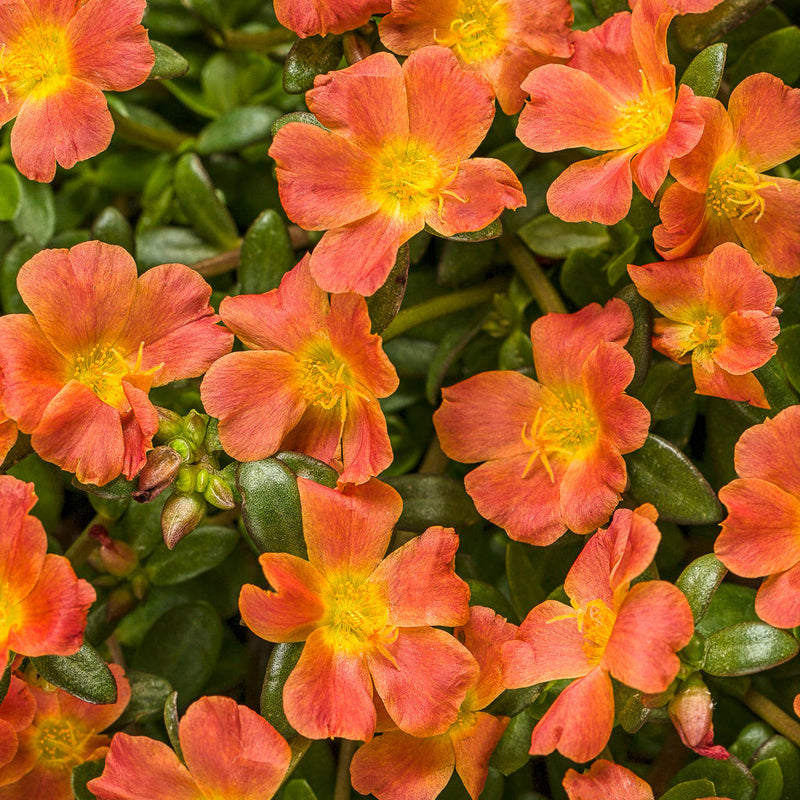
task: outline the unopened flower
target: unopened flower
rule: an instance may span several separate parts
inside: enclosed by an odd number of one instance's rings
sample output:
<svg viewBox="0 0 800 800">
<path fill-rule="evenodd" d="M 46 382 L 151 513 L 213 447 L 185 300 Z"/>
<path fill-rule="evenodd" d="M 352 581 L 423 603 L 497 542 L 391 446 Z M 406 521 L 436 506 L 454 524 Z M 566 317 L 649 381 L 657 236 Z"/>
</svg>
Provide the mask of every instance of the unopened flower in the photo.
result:
<svg viewBox="0 0 800 800">
<path fill-rule="evenodd" d="M 648 693 L 664 692 L 678 673 L 680 662 L 676 653 L 691 640 L 695 625 L 687 599 L 679 589 L 664 580 L 644 581 L 630 585 L 653 561 L 660 539 L 654 507 L 646 504 L 635 510 L 617 510 L 608 529 L 601 529 L 590 538 L 568 573 L 564 584 L 571 606 L 550 599 L 533 608 L 520 627 L 517 640 L 503 645 L 503 670 L 507 685 L 511 688 L 567 678 L 575 680 L 563 690 L 533 730 L 530 753 L 547 754 L 555 750 L 580 763 L 596 757 L 608 742 L 614 724 L 614 698 L 611 677 L 632 688 Z"/>
<path fill-rule="evenodd" d="M 364 297 L 351 293 L 330 296 L 313 281 L 307 256 L 283 278 L 279 287 L 269 293 L 225 298 L 219 310 L 225 323 L 251 349 L 226 355 L 209 369 L 200 389 L 206 411 L 219 418 L 219 438 L 227 453 L 242 462 L 267 458 L 282 449 L 301 452 L 333 465 L 341 472 L 341 482 L 363 482 L 389 466 L 393 455 L 384 417 L 377 398 L 389 396 L 399 385 L 396 371 L 383 351 L 380 337 L 370 332 L 371 324 Z"/>
<path fill-rule="evenodd" d="M 245 624 L 258 636 L 272 642 L 306 642 L 299 660 L 283 688 L 283 705 L 289 723 L 302 735 L 311 738 L 341 737 L 353 740 L 371 740 L 376 726 L 375 690 L 398 728 L 419 737 L 443 734 L 455 721 L 478 668 L 473 656 L 453 636 L 432 626 L 462 625 L 469 620 L 469 588 L 453 571 L 458 538 L 452 529 L 432 528 L 383 558 L 402 506 L 395 490 L 375 480 L 338 491 L 298 478 L 304 531 L 309 561 L 284 553 L 263 553 L 259 560 L 272 592 L 247 584 L 240 593 L 239 606 Z"/>
<path fill-rule="evenodd" d="M 526 146 L 541 153 L 584 146 L 604 153 L 591 159 L 572 163 L 551 185 L 546 196 L 551 213 L 567 221 L 590 220 L 612 225 L 627 215 L 632 198 L 632 180 L 650 201 L 666 178 L 670 161 L 689 152 L 700 139 L 704 122 L 696 107 L 697 99 L 689 87 L 681 84 L 676 97 L 675 70 L 667 55 L 666 32 L 675 12 L 661 0 L 639 0 L 632 13 L 618 12 L 593 30 L 574 32 L 575 53 L 567 65 L 549 64 L 535 69 L 521 86 L 532 97 L 521 114 L 517 135 Z"/>
<path fill-rule="evenodd" d="M 631 311 L 622 300 L 612 300 L 604 308 L 595 303 L 573 314 L 549 314 L 536 320 L 531 328 L 537 382 L 513 370 L 481 373 L 443 391 L 443 404 L 433 417 L 444 453 L 461 462 L 486 461 L 466 476 L 465 485 L 480 514 L 505 529 L 513 539 L 539 545 L 552 543 L 568 529 L 578 533 L 589 533 L 608 520 L 628 479 L 623 455 L 644 445 L 649 425 L 649 414 L 641 402 L 623 393 L 635 373 L 633 359 L 624 348 L 634 326 Z"/>
<path fill-rule="evenodd" d="M 48 0 L 0 3 L 0 124 L 17 117 L 11 135 L 11 149 L 16 165 L 24 175 L 35 180 L 50 181 L 55 176 L 56 162 L 67 168 L 106 149 L 111 139 L 114 124 L 102 91 L 127 91 L 143 83 L 151 72 L 155 59 L 146 31 L 140 24 L 146 5 L 145 0 L 82 0 L 78 2 L 52 2 Z"/>
<path fill-rule="evenodd" d="M 292 121 L 278 131 L 269 152 L 276 162 L 281 201 L 289 218 L 308 230 L 328 230 L 313 250 L 310 267 L 317 284 L 327 291 L 372 295 L 386 280 L 396 260 L 398 248 L 427 224 L 443 236 L 485 228 L 506 208 L 517 208 L 526 202 L 520 183 L 510 168 L 497 159 L 469 158 L 484 138 L 495 116 L 492 86 L 479 75 L 461 69 L 453 53 L 441 47 L 426 47 L 413 53 L 402 65 L 389 53 L 377 53 L 349 67 L 315 78 L 315 88 L 307 93 L 307 105 L 323 127 Z"/>
<path fill-rule="evenodd" d="M 154 267 L 138 278 L 134 261 L 123 248 L 92 240 L 69 249 L 43 250 L 22 266 L 17 279 L 18 291 L 33 315 L 15 314 L 0 317 L 0 366 L 4 379 L 3 404 L 6 412 L 30 438 L 34 450 L 43 458 L 75 474 L 80 482 L 103 485 L 122 474 L 132 479 L 145 462 L 145 454 L 158 427 L 158 415 L 147 394 L 151 387 L 202 374 L 213 361 L 231 349 L 232 335 L 215 324 L 218 319 L 209 305 L 211 287 L 194 271 L 178 263 Z"/>
<path fill-rule="evenodd" d="M 714 734 L 712 717 L 713 703 L 710 691 L 698 674 L 694 674 L 687 679 L 669 702 L 668 709 L 669 715 L 685 746 L 690 748 L 701 756 L 716 759 L 729 759 L 729 752 L 720 745 L 714 745 Z"/>
<path fill-rule="evenodd" d="M 800 275 L 800 234 L 795 223 L 800 213 L 800 181 L 763 174 L 800 153 L 800 90 L 787 87 L 779 78 L 765 72 L 746 77 L 731 93 L 727 111 L 720 102 L 712 98 L 697 98 L 698 108 L 705 122 L 703 137 L 689 154 L 673 161 L 670 170 L 677 182 L 666 190 L 659 207 L 662 222 L 654 231 L 655 247 L 664 258 L 673 259 L 709 253 L 722 242 L 734 242 L 743 246 L 766 272 L 783 278 Z"/>
<path fill-rule="evenodd" d="M 665 316 L 654 319 L 653 348 L 680 363 L 691 362 L 697 393 L 750 403 L 765 408 L 769 407 L 762 387 L 752 370 L 764 365 L 778 351 L 774 339 L 780 328 L 778 319 L 772 315 L 777 297 L 775 286 L 742 247 L 728 243 L 717 246 L 708 256 L 627 267 L 640 294 L 652 303 Z"/>
</svg>

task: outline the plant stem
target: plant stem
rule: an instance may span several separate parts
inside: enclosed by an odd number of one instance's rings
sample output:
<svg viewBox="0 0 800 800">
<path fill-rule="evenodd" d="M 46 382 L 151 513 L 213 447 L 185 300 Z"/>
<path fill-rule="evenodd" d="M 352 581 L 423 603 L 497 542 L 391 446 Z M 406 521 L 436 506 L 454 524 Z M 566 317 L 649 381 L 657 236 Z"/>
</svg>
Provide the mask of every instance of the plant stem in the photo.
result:
<svg viewBox="0 0 800 800">
<path fill-rule="evenodd" d="M 504 291 L 508 285 L 507 278 L 496 278 L 480 285 L 459 291 L 439 296 L 410 307 L 400 312 L 381 335 L 384 342 L 390 340 L 416 326 L 454 312 L 475 306 L 491 300 L 495 295 Z"/>
<path fill-rule="evenodd" d="M 751 687 L 741 698 L 742 702 L 752 711 L 760 717 L 777 731 L 798 746 L 800 746 L 800 723 L 792 718 L 765 696 Z"/>
<path fill-rule="evenodd" d="M 530 252 L 515 235 L 504 234 L 499 241 L 510 262 L 531 292 L 541 311 L 545 313 L 566 313 L 567 309 L 560 296 L 544 273 L 537 261 Z"/>
<path fill-rule="evenodd" d="M 137 122 L 112 110 L 112 115 L 115 126 L 115 132 L 127 140 L 149 149 L 170 152 L 175 152 L 192 139 L 190 135 L 174 131 L 157 129 Z"/>
<path fill-rule="evenodd" d="M 339 754 L 333 800 L 350 800 L 351 794 L 350 769 L 350 764 L 356 749 L 356 742 L 350 740 L 342 739 Z"/>
<path fill-rule="evenodd" d="M 238 267 L 240 262 L 241 248 L 237 247 L 206 259 L 196 262 L 191 265 L 192 269 L 204 277 L 211 277 L 226 273 Z"/>
</svg>

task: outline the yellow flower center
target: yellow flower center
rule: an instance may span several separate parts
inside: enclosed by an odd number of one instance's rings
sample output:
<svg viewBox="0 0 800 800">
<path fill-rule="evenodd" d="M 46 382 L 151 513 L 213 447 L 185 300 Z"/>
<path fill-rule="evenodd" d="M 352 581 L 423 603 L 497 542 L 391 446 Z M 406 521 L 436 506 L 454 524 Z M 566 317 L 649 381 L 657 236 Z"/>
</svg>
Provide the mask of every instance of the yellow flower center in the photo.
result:
<svg viewBox="0 0 800 800">
<path fill-rule="evenodd" d="M 161 369 L 161 364 L 143 372 L 141 370 L 144 342 L 141 341 L 134 364 L 129 363 L 128 358 L 112 347 L 95 345 L 86 356 L 80 355 L 75 358 L 73 378 L 89 388 L 103 402 L 121 411 L 126 411 L 130 408 L 122 386 L 123 379 L 135 376 L 149 376 Z"/>
<path fill-rule="evenodd" d="M 370 645 L 374 646 L 392 660 L 384 646 L 394 641 L 398 633 L 397 628 L 387 625 L 388 607 L 380 588 L 361 579 L 355 579 L 348 576 L 331 582 L 331 593 L 325 600 L 328 611 L 326 623 L 338 649 L 350 653 L 361 652 Z"/>
<path fill-rule="evenodd" d="M 387 214 L 408 218 L 419 217 L 436 201 L 440 216 L 445 196 L 451 196 L 462 202 L 466 200 L 446 188 L 457 177 L 458 165 L 445 174 L 439 161 L 424 147 L 413 141 L 398 141 L 385 145 L 377 156 L 373 177 L 373 193 Z"/>
<path fill-rule="evenodd" d="M 738 162 L 719 169 L 712 175 L 707 192 L 707 203 L 711 210 L 719 217 L 742 219 L 755 214 L 753 222 L 759 222 L 765 211 L 765 202 L 758 192 L 769 187 L 779 188 L 776 182 L 767 180 L 746 163 Z"/>
<path fill-rule="evenodd" d="M 49 720 L 38 724 L 36 733 L 33 740 L 33 746 L 38 755 L 37 762 L 47 769 L 67 772 L 82 761 L 80 751 L 87 738 L 83 732 L 78 732 L 69 722 L 61 720 Z"/>
<path fill-rule="evenodd" d="M 708 314 L 694 321 L 690 332 L 686 340 L 684 349 L 680 356 L 682 356 L 694 350 L 703 351 L 710 353 L 714 351 L 723 337 L 721 330 L 721 321 L 719 317 Z"/>
<path fill-rule="evenodd" d="M 596 443 L 599 431 L 599 425 L 593 411 L 579 398 L 560 398 L 553 394 L 542 403 L 530 425 L 524 422 L 521 436 L 523 443 L 532 451 L 523 473 L 523 478 L 527 476 L 537 461 L 541 461 L 551 480 L 555 481 L 550 459 L 554 456 L 562 455 L 568 458 L 573 458 L 589 449 Z"/>
<path fill-rule="evenodd" d="M 433 36 L 437 44 L 453 49 L 462 62 L 470 64 L 490 59 L 502 51 L 506 44 L 508 33 L 509 14 L 503 0 L 461 0 L 456 11 L 456 17 L 451 23 L 448 30 L 440 37 L 436 31 Z"/>
<path fill-rule="evenodd" d="M 638 98 L 628 102 L 618 110 L 619 114 L 615 127 L 615 132 L 623 149 L 632 148 L 640 149 L 653 142 L 665 134 L 671 121 L 674 104 L 667 88 L 652 93 L 642 72 L 642 79 L 642 91 Z"/>
<path fill-rule="evenodd" d="M 593 665 L 601 660 L 612 632 L 617 616 L 615 612 L 611 609 L 600 599 L 590 601 L 584 608 L 578 610 L 576 615 L 579 630 L 584 636 L 583 649 L 588 661 Z"/>
<path fill-rule="evenodd" d="M 66 33 L 62 27 L 46 24 L 35 24 L 23 30 L 18 38 L 8 45 L 4 44 L 0 46 L 0 90 L 8 102 L 10 88 L 14 90 L 16 96 L 26 96 L 31 93 L 40 98 L 56 92 L 63 87 L 71 70 L 71 62 Z"/>
</svg>

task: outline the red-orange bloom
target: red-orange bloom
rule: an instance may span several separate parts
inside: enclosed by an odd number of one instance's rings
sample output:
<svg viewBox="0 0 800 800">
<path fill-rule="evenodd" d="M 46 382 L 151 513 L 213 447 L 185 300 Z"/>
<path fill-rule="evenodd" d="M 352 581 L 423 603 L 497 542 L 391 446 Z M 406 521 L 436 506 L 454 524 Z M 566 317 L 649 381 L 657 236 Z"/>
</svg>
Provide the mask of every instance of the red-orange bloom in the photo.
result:
<svg viewBox="0 0 800 800">
<path fill-rule="evenodd" d="M 18 436 L 18 428 L 16 422 L 8 417 L 3 410 L 2 399 L 0 394 L 0 464 L 15 443 Z M 2 378 L 0 375 L 0 382 Z"/>
<path fill-rule="evenodd" d="M 274 8 L 276 16 L 281 25 L 295 32 L 302 38 L 315 35 L 324 35 L 331 33 L 340 34 L 358 27 L 368 22 L 373 14 L 380 14 L 389 11 L 391 7 L 391 0 L 274 0 Z"/>
<path fill-rule="evenodd" d="M 503 672 L 508 686 L 512 688 L 566 678 L 577 679 L 564 689 L 533 730 L 531 754 L 548 754 L 555 749 L 573 761 L 584 762 L 597 756 L 609 741 L 614 721 L 614 701 L 611 676 L 622 683 L 646 693 L 664 692 L 677 674 L 681 663 L 675 653 L 690 641 L 694 628 L 692 614 L 684 594 L 666 581 L 644 581 L 631 586 L 631 581 L 643 572 L 653 560 L 660 540 L 654 507 L 646 504 L 635 511 L 617 510 L 608 529 L 600 529 L 586 544 L 567 575 L 564 586 L 572 606 L 550 599 L 533 608 L 519 628 L 518 640 L 503 645 Z"/>
<path fill-rule="evenodd" d="M 452 529 L 431 528 L 382 560 L 401 509 L 401 499 L 393 489 L 375 480 L 338 491 L 298 478 L 308 561 L 283 553 L 264 553 L 259 560 L 273 591 L 267 592 L 253 585 L 244 585 L 238 602 L 244 622 L 256 635 L 273 642 L 306 642 L 300 658 L 283 689 L 283 704 L 288 721 L 301 734 L 309 738 L 341 737 L 353 740 L 370 740 L 377 725 L 373 686 L 398 728 L 419 737 L 442 734 L 453 724 L 478 669 L 474 658 L 454 637 L 432 626 L 464 625 L 469 619 L 469 588 L 453 571 L 458 538 Z"/>
<path fill-rule="evenodd" d="M 392 51 L 405 55 L 428 45 L 440 45 L 452 49 L 462 66 L 484 75 L 492 84 L 502 111 L 514 115 L 522 109 L 526 96 L 520 85 L 533 68 L 568 58 L 572 53 L 570 34 L 573 17 L 572 8 L 568 0 L 446 0 L 434 3 L 423 0 L 394 0 L 390 14 L 380 22 L 380 35 L 383 42 Z"/>
<path fill-rule="evenodd" d="M 398 248 L 427 224 L 442 235 L 479 230 L 497 218 L 505 208 L 516 208 L 526 203 L 519 181 L 510 169 L 497 159 L 468 159 L 489 130 L 494 114 L 493 92 L 486 79 L 462 69 L 451 51 L 433 46 L 413 53 L 402 66 L 389 53 L 377 53 L 349 67 L 315 78 L 315 88 L 307 94 L 307 105 L 324 127 L 296 122 L 287 124 L 277 132 L 269 154 L 275 159 L 281 200 L 289 218 L 309 230 L 329 229 L 311 255 L 311 273 L 325 291 L 372 294 L 384 283 L 396 259 Z"/>
<path fill-rule="evenodd" d="M 8 764 L 15 756 L 18 748 L 18 735 L 32 723 L 36 710 L 36 703 L 25 681 L 12 674 L 7 692 L 0 705 L 0 769 Z"/>
<path fill-rule="evenodd" d="M 629 266 L 628 270 L 640 294 L 652 303 L 665 316 L 654 319 L 653 347 L 676 362 L 692 364 L 697 393 L 750 403 L 768 409 L 763 388 L 751 371 L 766 363 L 778 350 L 773 340 L 780 330 L 779 321 L 772 315 L 778 293 L 773 283 L 743 249 L 733 244 L 727 243 L 719 246 L 708 256 L 655 263 L 643 266 Z"/>
<path fill-rule="evenodd" d="M 552 543 L 568 529 L 587 534 L 609 519 L 628 480 L 623 455 L 644 445 L 649 425 L 649 413 L 640 402 L 623 393 L 633 376 L 634 362 L 624 348 L 633 328 L 632 313 L 623 301 L 614 299 L 603 308 L 595 303 L 573 314 L 549 314 L 536 320 L 530 328 L 538 382 L 512 370 L 481 373 L 443 391 L 443 404 L 433 417 L 443 450 L 449 457 L 462 462 L 487 461 L 465 477 L 466 487 L 482 516 L 504 528 L 513 539 L 540 545 Z"/>
<path fill-rule="evenodd" d="M 629 800 L 653 800 L 654 796 L 651 787 L 643 780 L 626 768 L 603 759 L 592 763 L 591 769 L 581 775 L 573 769 L 568 770 L 563 779 L 563 786 L 570 800 Z"/>
<path fill-rule="evenodd" d="M 303 452 L 335 466 L 341 473 L 341 482 L 362 482 L 388 468 L 393 456 L 386 423 L 377 398 L 389 396 L 399 385 L 396 371 L 382 350 L 380 337 L 370 333 L 371 323 L 363 296 L 350 293 L 329 296 L 312 280 L 308 255 L 283 278 L 278 289 L 261 295 L 226 297 L 219 308 L 223 321 L 252 350 L 228 354 L 211 366 L 200 388 L 205 409 L 220 420 L 219 435 L 226 452 L 242 462 L 266 458 L 281 449 Z"/>
<path fill-rule="evenodd" d="M 111 663 L 110 668 L 117 683 L 117 701 L 110 704 L 93 704 L 79 699 L 59 689 L 30 684 L 29 689 L 36 703 L 35 715 L 31 724 L 19 734 L 19 746 L 14 759 L 0 770 L 0 800 L 73 800 L 71 781 L 73 767 L 77 765 L 104 756 L 111 739 L 100 733 L 117 719 L 126 707 L 130 697 L 130 687 L 121 667 Z"/>
<path fill-rule="evenodd" d="M 715 543 L 715 553 L 728 569 L 740 576 L 751 578 L 768 576 L 757 592 L 755 608 L 759 616 L 774 627 L 790 628 L 800 624 L 800 466 L 797 444 L 800 439 L 800 406 L 791 406 L 765 422 L 745 430 L 735 447 L 734 464 L 739 478 L 724 486 L 719 493 L 720 500 L 727 506 L 728 515 L 722 523 L 722 531 Z"/>
<path fill-rule="evenodd" d="M 360 747 L 350 764 L 353 788 L 361 794 L 372 794 L 379 800 L 434 800 L 446 786 L 455 769 L 471 797 L 476 800 L 483 789 L 488 775 L 489 759 L 507 726 L 508 718 L 494 716 L 483 711 L 505 688 L 500 667 L 500 649 L 503 643 L 514 639 L 517 628 L 488 608 L 472 606 L 469 624 L 454 632 L 476 659 L 480 670 L 467 693 L 456 722 L 444 733 L 436 737 L 418 738 L 394 729 Z"/>
<path fill-rule="evenodd" d="M 64 557 L 47 553 L 47 536 L 40 521 L 28 513 L 36 501 L 33 484 L 24 483 L 10 476 L 0 476 L 0 517 L 3 521 L 3 534 L 0 538 L 0 642 L 0 672 L 8 665 L 9 650 L 26 656 L 67 655 L 75 653 L 81 647 L 88 609 L 95 598 L 94 589 L 85 581 L 77 578 L 69 561 Z"/>
<path fill-rule="evenodd" d="M 129 480 L 139 471 L 158 425 L 158 414 L 146 395 L 151 387 L 202 374 L 214 360 L 231 350 L 232 335 L 214 323 L 219 319 L 208 304 L 211 288 L 196 272 L 181 264 L 158 265 L 138 278 L 135 262 L 123 248 L 92 240 L 67 250 L 44 250 L 21 268 L 17 279 L 18 291 L 33 315 L 19 314 L 0 317 L 0 366 L 4 379 L 3 406 L 23 432 L 32 434 L 32 446 L 41 457 L 75 474 L 84 483 L 104 484 L 123 473 Z"/>
<path fill-rule="evenodd" d="M 155 58 L 145 30 L 140 24 L 146 5 L 145 0 L 7 0 L 0 5 L 0 124 L 17 117 L 11 136 L 11 148 L 16 165 L 23 174 L 35 180 L 50 181 L 55 176 L 56 162 L 67 168 L 106 149 L 115 128 L 102 91 L 128 91 L 146 80 L 153 66 Z"/>
<path fill-rule="evenodd" d="M 800 90 L 786 87 L 779 78 L 764 72 L 746 77 L 731 93 L 727 111 L 719 101 L 711 98 L 697 98 L 698 108 L 705 121 L 703 137 L 693 151 L 672 163 L 670 170 L 677 182 L 666 190 L 659 206 L 662 223 L 654 231 L 655 247 L 664 258 L 671 259 L 708 253 L 721 242 L 741 243 L 766 272 L 783 277 L 800 275 L 800 236 L 796 223 L 800 210 L 800 182 L 762 174 L 800 153 Z"/>
<path fill-rule="evenodd" d="M 266 720 L 250 709 L 227 697 L 212 696 L 199 699 L 189 707 L 179 724 L 179 739 L 185 766 L 171 749 L 161 742 L 145 737 L 118 733 L 113 737 L 102 775 L 88 783 L 88 787 L 99 800 L 153 800 L 160 797 L 176 800 L 270 800 L 278 789 L 288 768 L 291 755 L 289 745 Z"/>
<path fill-rule="evenodd" d="M 608 153 L 570 165 L 551 185 L 546 196 L 551 213 L 568 221 L 590 220 L 612 225 L 622 219 L 631 207 L 632 179 L 647 198 L 652 200 L 667 175 L 670 160 L 688 153 L 701 137 L 703 125 L 692 90 L 683 84 L 675 96 L 675 69 L 667 58 L 666 31 L 675 13 L 663 0 L 641 0 L 631 13 L 619 12 L 588 32 L 574 32 L 575 52 L 568 65 L 549 64 L 535 69 L 521 86 L 532 98 L 521 114 L 517 135 L 526 146 L 543 153 L 576 147 L 587 147 Z"/>
</svg>

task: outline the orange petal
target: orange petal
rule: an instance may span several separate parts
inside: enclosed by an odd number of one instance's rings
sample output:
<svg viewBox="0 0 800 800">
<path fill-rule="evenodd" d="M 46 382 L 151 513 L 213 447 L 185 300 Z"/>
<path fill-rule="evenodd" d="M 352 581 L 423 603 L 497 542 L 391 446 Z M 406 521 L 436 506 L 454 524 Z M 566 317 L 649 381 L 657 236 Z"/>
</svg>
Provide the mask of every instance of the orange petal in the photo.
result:
<svg viewBox="0 0 800 800">
<path fill-rule="evenodd" d="M 764 423 L 749 428 L 743 432 L 735 448 L 734 460 L 736 471 L 741 478 L 759 478 L 771 483 L 800 498 L 800 453 L 788 443 L 797 441 L 800 436 L 800 408 L 790 406 L 771 419 L 767 418 Z"/>
<path fill-rule="evenodd" d="M 468 728 L 459 727 L 451 736 L 455 753 L 455 764 L 456 770 L 472 800 L 477 800 L 485 785 L 488 775 L 490 758 L 507 727 L 509 720 L 505 717 L 496 717 L 489 714 L 477 712 L 475 716 L 475 724 Z"/>
<path fill-rule="evenodd" d="M 382 13 L 390 10 L 389 0 L 339 0 L 339 2 L 322 4 L 308 0 L 275 0 L 274 4 L 276 16 L 280 24 L 296 32 L 302 37 L 317 35 L 323 36 L 329 33 L 340 34 L 366 24 L 373 13 Z"/>
<path fill-rule="evenodd" d="M 781 573 L 767 577 L 758 591 L 756 596 L 755 609 L 759 617 L 769 624 L 779 628 L 792 628 L 800 624 L 800 567 L 796 566 Z"/>
<path fill-rule="evenodd" d="M 562 783 L 570 800 L 608 800 L 608 798 L 625 798 L 625 800 L 653 800 L 653 791 L 647 783 L 624 767 L 605 760 L 601 759 L 592 764 L 591 768 L 586 773 L 580 774 L 570 768 L 567 772 Z"/>
<path fill-rule="evenodd" d="M 342 433 L 342 441 L 341 445 L 343 470 L 339 480 L 341 484 L 347 482 L 359 483 L 379 474 L 391 464 L 394 456 L 388 433 L 386 421 L 377 399 L 358 396 L 348 398 L 347 415 Z"/>
</svg>

